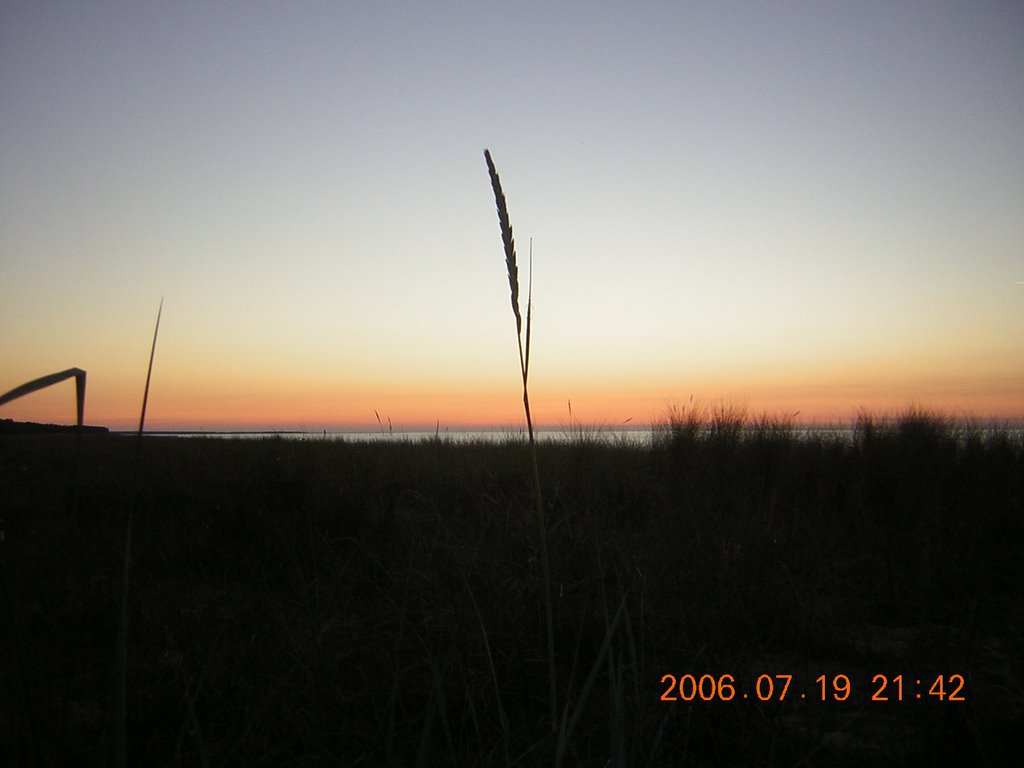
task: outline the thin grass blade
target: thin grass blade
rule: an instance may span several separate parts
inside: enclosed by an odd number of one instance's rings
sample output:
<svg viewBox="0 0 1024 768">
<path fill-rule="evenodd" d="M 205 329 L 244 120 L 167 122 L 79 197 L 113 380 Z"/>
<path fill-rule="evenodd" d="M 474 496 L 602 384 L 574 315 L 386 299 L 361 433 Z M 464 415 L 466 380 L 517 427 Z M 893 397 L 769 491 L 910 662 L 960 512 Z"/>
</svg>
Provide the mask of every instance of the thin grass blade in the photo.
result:
<svg viewBox="0 0 1024 768">
<path fill-rule="evenodd" d="M 527 304 L 526 330 L 525 349 L 525 358 L 523 375 L 524 379 L 524 387 L 528 378 L 531 346 L 532 312 L 532 284 L 533 262 L 533 238 L 530 238 L 529 247 L 528 299 Z"/>
<path fill-rule="evenodd" d="M 161 298 L 151 348 L 136 443 L 123 562 L 122 585 L 115 654 L 114 719 L 114 765 L 118 768 L 124 768 L 127 763 L 127 649 L 129 581 L 132 552 L 133 522 L 138 480 L 142 438 L 156 346 L 162 312 L 163 297 Z"/>
<path fill-rule="evenodd" d="M 148 367 L 138 433 L 140 437 L 143 431 L 146 412 L 153 365 L 162 311 L 163 298 L 161 296 L 155 327 Z"/>
<path fill-rule="evenodd" d="M 611 623 L 608 627 L 600 649 L 579 695 L 574 711 L 568 721 L 564 721 L 558 735 L 555 765 L 560 766 L 567 750 L 573 732 L 580 719 L 591 691 L 595 683 L 598 673 L 610 648 L 612 638 L 616 631 L 626 606 L 628 595 L 624 595 Z"/>
</svg>

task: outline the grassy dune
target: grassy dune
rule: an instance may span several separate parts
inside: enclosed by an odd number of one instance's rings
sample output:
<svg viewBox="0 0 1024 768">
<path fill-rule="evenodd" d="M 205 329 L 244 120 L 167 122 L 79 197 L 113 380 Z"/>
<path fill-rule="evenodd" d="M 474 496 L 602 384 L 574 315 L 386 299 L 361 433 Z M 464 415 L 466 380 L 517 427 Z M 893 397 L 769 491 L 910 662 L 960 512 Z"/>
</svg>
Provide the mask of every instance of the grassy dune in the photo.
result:
<svg viewBox="0 0 1024 768">
<path fill-rule="evenodd" d="M 1020 661 L 1024 656 L 1024 450 L 1018 435 L 969 429 L 919 412 L 887 424 L 861 419 L 854 439 L 799 437 L 787 424 L 678 411 L 647 447 L 589 439 L 537 445 L 547 515 L 558 698 L 565 765 L 1005 765 L 1015 758 L 1024 719 Z M 128 759 L 132 765 L 554 765 L 557 749 L 550 731 L 547 628 L 528 445 L 434 441 L 358 443 L 148 438 L 143 447 L 135 509 L 128 651 Z M 75 446 L 70 435 L 26 435 L 0 438 L 0 578 L 0 765 L 106 765 L 111 753 L 111 674 L 134 440 L 114 435 L 85 435 L 76 515 L 67 470 Z M 711 700 L 661 701 L 671 682 L 689 673 Z M 943 698 L 928 692 L 942 674 Z"/>
</svg>

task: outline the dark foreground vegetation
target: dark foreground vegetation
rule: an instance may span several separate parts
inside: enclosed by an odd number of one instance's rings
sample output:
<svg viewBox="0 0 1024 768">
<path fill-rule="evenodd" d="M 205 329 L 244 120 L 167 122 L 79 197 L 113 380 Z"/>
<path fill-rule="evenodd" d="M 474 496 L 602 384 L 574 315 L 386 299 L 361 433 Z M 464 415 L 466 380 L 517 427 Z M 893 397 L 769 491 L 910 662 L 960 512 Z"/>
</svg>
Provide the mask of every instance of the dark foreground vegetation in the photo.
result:
<svg viewBox="0 0 1024 768">
<path fill-rule="evenodd" d="M 585 432 L 569 443 L 539 446 L 552 571 L 559 733 L 551 734 L 544 602 L 526 444 L 369 443 L 149 438 L 143 442 L 135 505 L 128 644 L 128 763 L 151 766 L 484 765 L 689 766 L 1017 765 L 1024 715 L 1020 667 L 1024 654 L 1024 455 L 1019 434 L 964 428 L 918 412 L 886 425 L 862 419 L 854 437 L 800 437 L 785 425 L 679 413 L 648 447 L 611 444 Z M 0 765 L 107 765 L 111 755 L 112 667 L 127 512 L 132 496 L 133 438 L 84 435 L 75 494 L 73 435 L 12 435 L 0 438 Z"/>
</svg>

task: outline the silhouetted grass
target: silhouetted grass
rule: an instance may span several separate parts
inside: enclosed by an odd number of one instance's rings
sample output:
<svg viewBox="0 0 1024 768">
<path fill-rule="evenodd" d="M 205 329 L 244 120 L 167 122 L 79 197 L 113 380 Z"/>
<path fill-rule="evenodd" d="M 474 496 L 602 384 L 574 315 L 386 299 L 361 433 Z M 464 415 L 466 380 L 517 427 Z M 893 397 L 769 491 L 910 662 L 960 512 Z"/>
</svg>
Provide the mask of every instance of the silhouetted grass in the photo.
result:
<svg viewBox="0 0 1024 768">
<path fill-rule="evenodd" d="M 523 402 L 529 442 L 534 495 L 534 507 L 537 524 L 543 585 L 543 601 L 545 609 L 548 666 L 550 734 L 557 734 L 556 767 L 561 764 L 566 721 L 558 716 L 558 707 L 550 562 L 546 513 L 540 479 L 535 435 L 531 413 L 528 388 L 532 325 L 532 240 L 531 245 L 530 274 L 528 282 L 525 333 L 519 301 L 520 290 L 517 258 L 505 195 L 489 150 L 485 149 L 484 154 L 495 200 L 506 263 L 506 271 L 510 289 L 510 298 L 516 325 L 518 347 L 523 390 Z"/>
<path fill-rule="evenodd" d="M 979 429 L 915 411 L 889 421 L 862 416 L 851 436 L 807 436 L 786 421 L 752 420 L 727 409 L 714 413 L 677 412 L 644 447 L 600 440 L 536 444 L 547 508 L 560 720 L 574 726 L 563 747 L 566 765 L 1010 765 L 1024 721 L 1019 661 L 1023 656 L 1024 451 L 1019 434 Z M 551 751 L 537 745 L 550 717 L 544 590 L 535 522 L 522 513 L 534 504 L 528 445 L 395 440 L 371 443 L 145 438 L 135 510 L 148 523 L 134 532 L 127 646 L 129 763 L 152 765 L 550 765 Z M 72 436 L 28 435 L 0 439 L 0 488 L 6 524 L 0 555 L 7 586 L 0 637 L 0 764 L 63 765 L 105 765 L 107 679 L 129 501 L 133 440 L 115 435 L 84 435 L 78 517 L 69 514 L 65 497 Z M 733 675 L 746 700 L 662 702 L 663 675 Z M 964 674 L 966 702 L 939 701 L 905 682 L 907 702 L 869 700 L 877 674 L 917 679 Z M 788 700 L 757 702 L 753 683 L 762 675 L 794 675 Z M 849 701 L 820 701 L 817 676 L 843 674 L 854 683 Z M 11 655 L 14 631 L 23 650 L 21 682 Z"/>
</svg>

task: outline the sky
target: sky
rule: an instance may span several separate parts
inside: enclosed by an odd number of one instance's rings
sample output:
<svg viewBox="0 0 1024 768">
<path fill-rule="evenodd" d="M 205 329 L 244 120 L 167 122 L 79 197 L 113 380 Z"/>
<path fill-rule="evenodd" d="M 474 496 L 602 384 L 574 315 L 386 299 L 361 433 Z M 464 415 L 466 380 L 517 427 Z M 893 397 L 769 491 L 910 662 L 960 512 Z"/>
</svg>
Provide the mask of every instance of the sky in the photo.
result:
<svg viewBox="0 0 1024 768">
<path fill-rule="evenodd" d="M 164 301 L 147 414 L 149 429 L 376 429 L 378 416 L 398 429 L 512 426 L 523 423 L 518 355 L 500 232 L 483 150 L 490 149 L 505 189 L 524 282 L 533 238 L 532 406 L 539 423 L 586 422 L 611 426 L 660 421 L 672 404 L 727 404 L 800 421 L 849 422 L 860 409 L 886 414 L 913 406 L 978 417 L 1024 415 L 1024 224 L 1024 4 L 1017 2 L 285 2 L 63 3 L 4 1 L 0 13 L 0 392 L 73 365 L 88 371 L 86 422 L 119 429 L 137 424 L 157 307 Z M 72 423 L 74 384 L 66 382 L 0 407 L 0 418 Z"/>
</svg>

